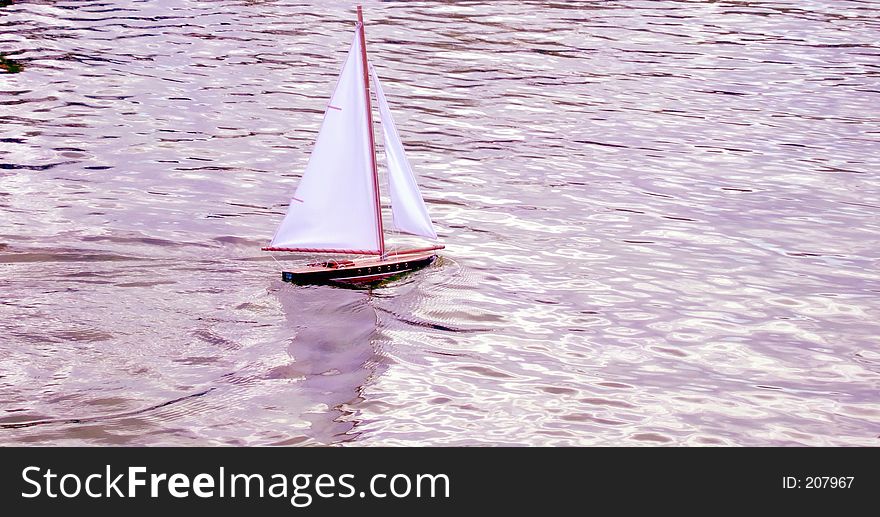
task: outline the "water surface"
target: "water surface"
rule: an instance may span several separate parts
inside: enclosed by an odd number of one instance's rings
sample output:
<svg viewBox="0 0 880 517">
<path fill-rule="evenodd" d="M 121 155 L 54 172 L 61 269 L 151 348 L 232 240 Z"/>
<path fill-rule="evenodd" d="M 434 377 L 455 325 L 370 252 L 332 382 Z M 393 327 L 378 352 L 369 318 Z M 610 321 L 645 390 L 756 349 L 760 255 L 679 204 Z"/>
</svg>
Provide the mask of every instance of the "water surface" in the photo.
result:
<svg viewBox="0 0 880 517">
<path fill-rule="evenodd" d="M 306 160 L 351 36 L 354 16 L 351 3 L 249 1 L 110 2 L 100 1 L 8 1 L 0 9 L 0 339 L 0 444 L 301 444 L 606 445 L 610 444 L 877 445 L 880 434 L 880 62 L 880 4 L 860 1 L 566 2 L 366 2 L 368 46 L 445 249 L 435 266 L 382 289 L 368 291 L 283 285 L 273 258 L 259 251 L 280 221 Z"/>
</svg>

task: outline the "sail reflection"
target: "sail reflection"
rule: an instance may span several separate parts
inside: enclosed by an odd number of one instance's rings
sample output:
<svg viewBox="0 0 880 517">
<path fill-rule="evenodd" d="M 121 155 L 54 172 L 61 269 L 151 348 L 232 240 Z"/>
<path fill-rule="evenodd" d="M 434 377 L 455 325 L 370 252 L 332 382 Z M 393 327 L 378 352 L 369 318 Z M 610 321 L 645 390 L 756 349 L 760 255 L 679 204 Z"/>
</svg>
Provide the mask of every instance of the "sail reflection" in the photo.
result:
<svg viewBox="0 0 880 517">
<path fill-rule="evenodd" d="M 310 405 L 301 416 L 311 424 L 305 434 L 320 443 L 329 444 L 350 441 L 357 438 L 356 421 L 349 407 L 363 400 L 363 389 L 370 380 L 381 374 L 384 370 L 381 354 L 375 346 L 377 334 L 377 313 L 371 305 L 369 292 L 328 287 L 296 287 L 279 283 L 276 293 L 285 315 L 285 323 L 292 335 L 287 349 L 293 360 L 287 372 L 303 379 L 298 383 L 300 397 L 304 397 Z"/>
</svg>

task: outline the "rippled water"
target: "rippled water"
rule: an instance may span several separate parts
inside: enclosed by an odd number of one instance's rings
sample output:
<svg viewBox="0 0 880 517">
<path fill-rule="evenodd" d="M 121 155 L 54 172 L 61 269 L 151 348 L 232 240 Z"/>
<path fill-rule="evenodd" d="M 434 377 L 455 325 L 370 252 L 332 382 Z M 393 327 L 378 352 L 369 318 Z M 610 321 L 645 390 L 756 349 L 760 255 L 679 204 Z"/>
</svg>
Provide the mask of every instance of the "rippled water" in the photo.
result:
<svg viewBox="0 0 880 517">
<path fill-rule="evenodd" d="M 0 443 L 71 444 L 775 444 L 877 444 L 880 433 L 880 108 L 880 4 L 854 1 L 572 2 L 366 2 L 368 45 L 446 250 L 438 264 L 387 287 L 370 291 L 282 284 L 277 263 L 259 249 L 272 235 L 305 162 L 353 31 L 352 4 L 245 1 L 99 2 L 1 2 L 0 29 Z"/>
</svg>

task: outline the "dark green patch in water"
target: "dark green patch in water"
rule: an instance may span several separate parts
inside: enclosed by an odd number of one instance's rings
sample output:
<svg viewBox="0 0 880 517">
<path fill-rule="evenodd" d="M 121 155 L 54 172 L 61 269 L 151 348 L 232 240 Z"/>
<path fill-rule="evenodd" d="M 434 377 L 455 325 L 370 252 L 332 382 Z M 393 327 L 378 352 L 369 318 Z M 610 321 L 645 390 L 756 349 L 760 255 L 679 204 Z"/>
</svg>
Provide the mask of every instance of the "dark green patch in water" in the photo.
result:
<svg viewBox="0 0 880 517">
<path fill-rule="evenodd" d="M 19 73 L 22 69 L 22 65 L 18 62 L 14 60 L 8 58 L 4 55 L 0 53 L 0 70 L 10 73 Z M 5 4 L 0 1 L 0 6 L 6 5 L 10 2 L 5 3 Z"/>
</svg>

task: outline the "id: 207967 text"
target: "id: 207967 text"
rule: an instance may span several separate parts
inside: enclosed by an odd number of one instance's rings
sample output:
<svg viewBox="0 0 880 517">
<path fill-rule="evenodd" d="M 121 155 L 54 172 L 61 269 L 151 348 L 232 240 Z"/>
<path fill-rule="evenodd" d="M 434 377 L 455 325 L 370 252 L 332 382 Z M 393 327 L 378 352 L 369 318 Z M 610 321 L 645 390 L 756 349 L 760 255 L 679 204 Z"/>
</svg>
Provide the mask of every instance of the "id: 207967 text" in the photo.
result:
<svg viewBox="0 0 880 517">
<path fill-rule="evenodd" d="M 852 488 L 855 476 L 807 476 L 802 478 L 791 476 L 783 476 L 783 488 Z"/>
</svg>

